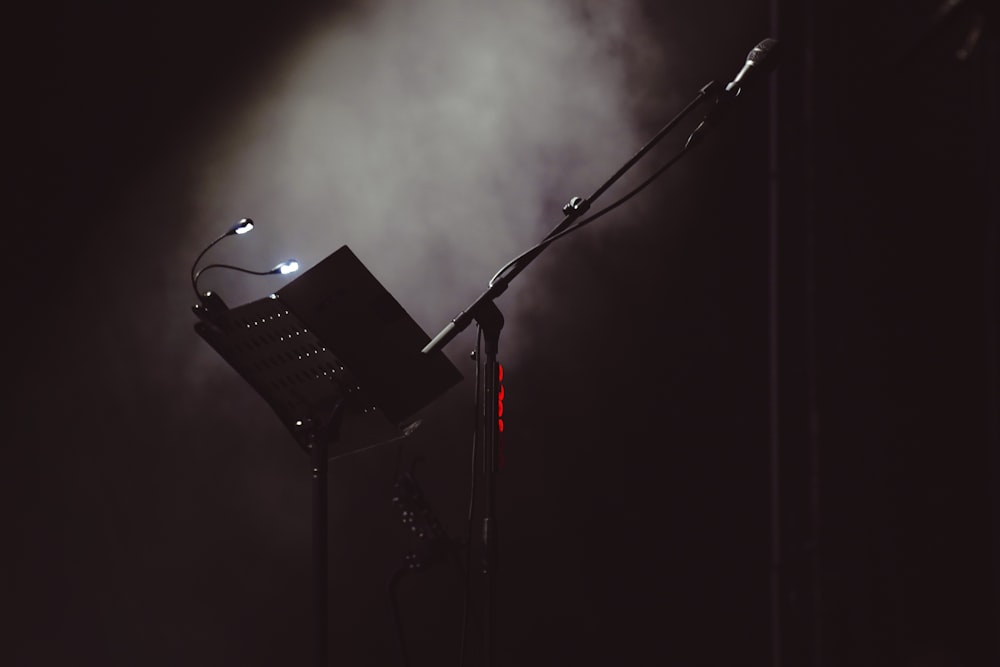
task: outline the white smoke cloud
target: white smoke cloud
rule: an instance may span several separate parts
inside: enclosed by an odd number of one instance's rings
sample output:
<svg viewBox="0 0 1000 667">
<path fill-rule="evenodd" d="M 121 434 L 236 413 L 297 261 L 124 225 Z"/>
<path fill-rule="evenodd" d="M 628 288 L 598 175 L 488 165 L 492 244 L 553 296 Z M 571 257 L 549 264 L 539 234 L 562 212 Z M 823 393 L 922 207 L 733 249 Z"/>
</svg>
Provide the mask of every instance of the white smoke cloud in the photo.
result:
<svg viewBox="0 0 1000 667">
<path fill-rule="evenodd" d="M 67 287 L 78 354 L 88 360 L 65 403 L 85 405 L 100 423 L 100 456 L 89 458 L 94 446 L 80 447 L 74 476 L 89 477 L 123 524 L 155 548 L 174 571 L 199 574 L 185 550 L 205 535 L 230 535 L 211 522 L 250 516 L 237 530 L 254 539 L 264 557 L 298 556 L 306 530 L 302 458 L 256 396 L 192 330 L 192 293 L 185 271 L 199 250 L 240 216 L 254 217 L 259 229 L 217 247 L 209 259 L 263 269 L 294 255 L 308 268 L 346 242 L 430 334 L 476 296 L 497 267 L 541 237 L 560 217 L 560 206 L 572 195 L 588 195 L 642 143 L 650 128 L 638 129 L 636 110 L 663 89 L 643 82 L 644 77 L 667 78 L 659 43 L 654 43 L 635 0 L 383 0 L 351 13 L 336 12 L 314 21 L 267 69 L 223 84 L 208 121 L 174 149 L 137 189 L 122 196 L 116 237 L 104 230 L 81 253 L 79 280 Z M 531 342 L 529 326 L 518 327 L 519 305 L 546 303 L 551 297 L 539 271 L 527 271 L 500 300 L 508 321 L 503 348 L 505 363 Z M 259 298 L 284 281 L 213 272 L 201 286 L 220 291 L 231 306 Z M 369 477 L 359 473 L 361 457 L 333 488 L 337 510 L 346 513 Z M 239 549 L 214 536 L 212 550 L 231 567 L 241 568 Z M 142 560 L 124 564 L 128 581 L 144 582 L 148 574 Z M 135 505 L 154 517 L 131 524 Z M 448 349 L 453 358 L 469 348 L 458 341 Z M 300 575 L 290 566 L 280 589 Z M 52 384 L 61 367 L 35 381 Z"/>
<path fill-rule="evenodd" d="M 262 224 L 267 247 L 244 240 L 227 248 L 245 265 L 267 266 L 295 254 L 307 268 L 346 242 L 431 335 L 482 290 L 493 270 L 538 239 L 561 218 L 560 207 L 573 194 L 587 195 L 640 145 L 632 117 L 626 64 L 649 47 L 636 7 L 630 3 L 457 0 L 384 0 L 345 16 L 341 13 L 315 22 L 287 53 L 244 89 L 231 94 L 232 108 L 218 127 L 209 128 L 200 164 L 197 210 L 189 238 L 190 254 L 233 218 L 249 215 Z M 506 303 L 539 291 L 525 274 L 504 298 Z"/>
</svg>

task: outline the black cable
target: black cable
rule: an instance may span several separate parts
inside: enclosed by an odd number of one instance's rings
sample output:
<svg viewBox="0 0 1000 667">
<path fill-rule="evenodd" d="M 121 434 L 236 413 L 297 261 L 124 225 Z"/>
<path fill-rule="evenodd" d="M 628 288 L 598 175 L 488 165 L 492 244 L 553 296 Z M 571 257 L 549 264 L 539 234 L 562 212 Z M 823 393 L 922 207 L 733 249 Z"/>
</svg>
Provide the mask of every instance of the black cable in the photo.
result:
<svg viewBox="0 0 1000 667">
<path fill-rule="evenodd" d="M 633 189 L 611 204 L 586 218 L 580 220 L 572 226 L 555 234 L 549 236 L 539 243 L 508 262 L 496 272 L 489 282 L 490 287 L 508 270 L 516 267 L 517 263 L 527 258 L 531 258 L 542 251 L 550 244 L 602 217 L 627 202 L 643 190 L 681 158 L 687 151 L 689 147 L 685 146 L 672 158 L 658 169 L 650 176 Z"/>
</svg>

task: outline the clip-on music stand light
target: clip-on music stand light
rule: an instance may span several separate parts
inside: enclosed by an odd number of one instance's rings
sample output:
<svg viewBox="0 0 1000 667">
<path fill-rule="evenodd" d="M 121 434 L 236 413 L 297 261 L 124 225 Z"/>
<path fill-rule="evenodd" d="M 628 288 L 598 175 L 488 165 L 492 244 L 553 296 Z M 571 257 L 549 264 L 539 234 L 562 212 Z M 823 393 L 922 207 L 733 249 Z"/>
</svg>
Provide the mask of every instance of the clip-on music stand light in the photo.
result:
<svg viewBox="0 0 1000 667">
<path fill-rule="evenodd" d="M 327 666 L 328 586 L 327 466 L 329 458 L 404 436 L 415 426 L 412 416 L 462 379 L 460 373 L 442 353 L 427 356 L 420 351 L 431 339 L 345 245 L 271 296 L 229 310 L 217 294 L 207 292 L 193 309 L 200 319 L 194 329 L 261 395 L 300 445 L 310 454 L 313 484 L 313 538 L 316 665 Z"/>
</svg>

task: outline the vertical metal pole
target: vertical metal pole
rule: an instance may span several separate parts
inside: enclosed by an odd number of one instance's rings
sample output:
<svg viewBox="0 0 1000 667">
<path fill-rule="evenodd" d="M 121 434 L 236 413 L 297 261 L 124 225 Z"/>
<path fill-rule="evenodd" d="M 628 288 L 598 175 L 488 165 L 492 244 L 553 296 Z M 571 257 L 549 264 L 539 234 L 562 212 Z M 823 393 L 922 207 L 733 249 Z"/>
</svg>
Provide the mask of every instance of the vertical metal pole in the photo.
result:
<svg viewBox="0 0 1000 667">
<path fill-rule="evenodd" d="M 484 408 L 482 413 L 484 420 L 484 490 L 486 506 L 484 513 L 482 533 L 483 547 L 483 572 L 486 577 L 485 624 L 484 634 L 487 666 L 492 667 L 496 664 L 497 637 L 496 632 L 497 576 L 499 565 L 499 533 L 496 512 L 496 479 L 499 468 L 499 426 L 498 417 L 499 365 L 497 360 L 500 332 L 503 325 L 503 315 L 491 300 L 482 306 L 476 314 L 476 319 L 482 329 L 484 338 Z"/>
<path fill-rule="evenodd" d="M 313 544 L 314 575 L 313 588 L 315 631 L 315 667 L 327 667 L 328 663 L 328 500 L 328 445 L 325 437 L 317 437 L 313 436 L 309 444 L 313 492 L 313 528 L 312 532 Z"/>
</svg>

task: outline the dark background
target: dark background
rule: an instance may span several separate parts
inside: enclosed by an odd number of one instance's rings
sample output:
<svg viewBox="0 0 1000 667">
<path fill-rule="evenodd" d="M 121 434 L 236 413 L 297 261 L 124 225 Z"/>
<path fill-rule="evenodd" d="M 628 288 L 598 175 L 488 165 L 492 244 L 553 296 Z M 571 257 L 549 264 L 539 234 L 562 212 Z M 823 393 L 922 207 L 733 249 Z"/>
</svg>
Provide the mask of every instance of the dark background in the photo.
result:
<svg viewBox="0 0 1000 667">
<path fill-rule="evenodd" d="M 997 22 L 989 4 L 966 2 L 942 20 L 936 2 L 878 2 L 759 3 L 757 20 L 737 24 L 694 3 L 647 3 L 649 29 L 684 22 L 691 26 L 671 51 L 692 58 L 682 81 L 636 82 L 639 87 L 694 91 L 709 78 L 729 80 L 750 45 L 769 33 L 782 39 L 784 52 L 776 89 L 750 91 L 740 113 L 689 160 L 682 184 L 657 187 L 631 210 L 642 221 L 623 232 L 565 242 L 531 273 L 561 299 L 558 310 L 524 307 L 519 326 L 531 326 L 532 344 L 507 374 L 507 466 L 499 485 L 505 529 L 500 609 L 502 664 L 893 665 L 988 665 L 997 663 L 998 287 Z M 151 348 L 150 296 L 164 280 L 149 263 L 171 230 L 135 227 L 115 213 L 152 159 L 181 138 L 231 80 L 250 76 L 287 31 L 309 18 L 321 3 L 297 2 L 275 9 L 222 0 L 162 7 L 110 2 L 18 7 L 6 21 L 7 214 L 6 373 L 3 503 L 3 660 L 4 664 L 305 664 L 309 658 L 309 491 L 304 458 L 232 371 L 220 365 L 209 387 L 234 399 L 193 409 L 164 381 L 166 353 Z M 407 547 L 389 501 L 398 452 L 387 449 L 334 463 L 331 473 L 331 663 L 387 666 L 397 660 L 384 586 Z M 442 398 L 405 452 L 452 536 L 464 535 L 469 391 L 465 385 Z M 461 580 L 445 566 L 403 581 L 400 600 L 414 665 L 456 661 Z M 635 113 L 651 134 L 675 108 L 652 102 Z M 172 198 L 148 205 L 184 217 L 183 183 Z M 955 55 L 978 25 L 983 38 L 965 59 Z M 679 233 L 656 223 L 669 214 L 691 222 Z M 778 169 L 772 180 L 768 151 L 777 151 Z M 194 320 L 184 306 L 166 317 Z"/>
</svg>

